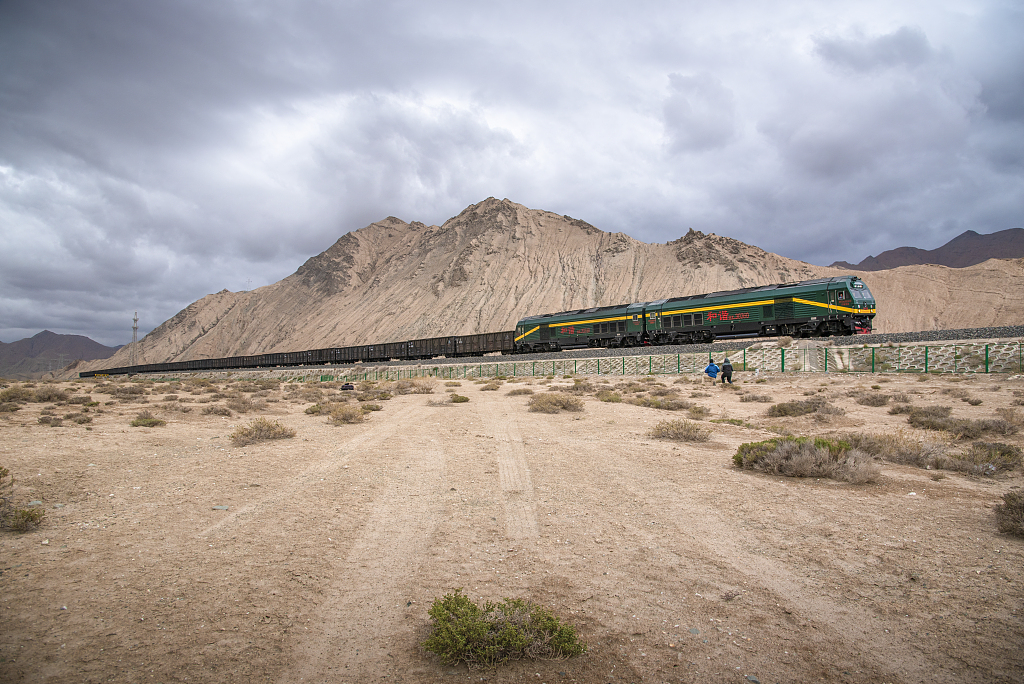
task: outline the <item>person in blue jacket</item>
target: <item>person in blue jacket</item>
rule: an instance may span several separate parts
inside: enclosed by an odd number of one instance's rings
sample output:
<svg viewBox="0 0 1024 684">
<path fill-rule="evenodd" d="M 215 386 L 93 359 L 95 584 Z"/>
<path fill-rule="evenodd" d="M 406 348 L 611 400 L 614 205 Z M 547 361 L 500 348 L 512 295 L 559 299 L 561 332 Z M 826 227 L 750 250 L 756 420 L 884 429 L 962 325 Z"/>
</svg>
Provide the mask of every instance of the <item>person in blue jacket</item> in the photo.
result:
<svg viewBox="0 0 1024 684">
<path fill-rule="evenodd" d="M 707 366 L 703 372 L 710 377 L 714 382 L 716 379 L 720 369 L 715 363 L 712 358 Z"/>
</svg>

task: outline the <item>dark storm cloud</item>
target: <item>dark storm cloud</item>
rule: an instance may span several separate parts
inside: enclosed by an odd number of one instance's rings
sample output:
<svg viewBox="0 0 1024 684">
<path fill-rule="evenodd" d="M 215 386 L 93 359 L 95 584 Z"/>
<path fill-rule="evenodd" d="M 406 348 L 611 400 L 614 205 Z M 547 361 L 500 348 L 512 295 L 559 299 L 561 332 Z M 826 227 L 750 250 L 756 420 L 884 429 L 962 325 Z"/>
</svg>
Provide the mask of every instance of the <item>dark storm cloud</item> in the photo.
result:
<svg viewBox="0 0 1024 684">
<path fill-rule="evenodd" d="M 436 224 L 489 195 L 583 218 L 599 227 L 654 242 L 675 239 L 689 228 L 729 235 L 779 253 L 818 263 L 861 257 L 903 244 L 934 248 L 966 229 L 989 232 L 1024 224 L 1024 22 L 1017 6 L 1000 2 L 842 3 L 652 3 L 317 2 L 312 0 L 7 2 L 0 3 L 0 295 L 0 340 L 9 341 L 47 329 L 87 334 L 110 345 L 128 340 L 132 311 L 140 310 L 140 328 L 147 331 L 206 293 L 274 283 L 347 232 L 389 215 Z"/>
</svg>

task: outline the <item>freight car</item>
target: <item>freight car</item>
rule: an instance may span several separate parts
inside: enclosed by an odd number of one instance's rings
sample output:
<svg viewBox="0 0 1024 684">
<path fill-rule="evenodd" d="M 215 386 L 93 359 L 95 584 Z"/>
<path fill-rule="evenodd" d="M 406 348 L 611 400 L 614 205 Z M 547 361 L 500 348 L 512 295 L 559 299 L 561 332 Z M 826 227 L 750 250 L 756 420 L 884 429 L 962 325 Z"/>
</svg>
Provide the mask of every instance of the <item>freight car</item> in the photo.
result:
<svg viewBox="0 0 1024 684">
<path fill-rule="evenodd" d="M 513 353 L 513 332 L 505 332 L 428 338 L 390 343 L 331 348 L 294 352 L 273 353 L 212 359 L 198 359 L 186 361 L 141 365 L 82 372 L 79 377 L 93 377 L 97 375 L 117 375 L 141 373 L 161 373 L 178 372 L 345 364 L 360 362 L 386 362 L 392 360 L 405 360 L 426 359 L 442 356 L 450 357 L 477 356 L 488 353 Z"/>
<path fill-rule="evenodd" d="M 843 276 L 657 300 L 652 302 L 575 310 L 524 318 L 517 323 L 514 342 L 516 353 L 558 350 L 587 347 L 630 347 L 642 344 L 673 344 L 708 343 L 719 337 L 788 335 L 806 337 L 870 333 L 876 303 L 864 282 L 856 276 Z"/>
</svg>

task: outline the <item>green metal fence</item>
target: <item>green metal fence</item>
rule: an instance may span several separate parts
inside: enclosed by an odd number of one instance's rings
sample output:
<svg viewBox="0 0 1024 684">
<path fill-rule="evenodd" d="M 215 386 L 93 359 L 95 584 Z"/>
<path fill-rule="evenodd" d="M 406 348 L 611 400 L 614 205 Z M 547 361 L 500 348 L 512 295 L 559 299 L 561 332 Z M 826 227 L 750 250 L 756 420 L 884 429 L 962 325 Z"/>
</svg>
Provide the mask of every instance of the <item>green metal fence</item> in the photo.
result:
<svg viewBox="0 0 1024 684">
<path fill-rule="evenodd" d="M 1024 373 L 1024 342 L 962 343 L 916 346 L 836 347 L 810 346 L 800 349 L 767 348 L 739 350 L 727 353 L 736 371 L 768 373 L 801 372 L 868 373 Z M 235 377 L 269 377 L 288 382 L 311 382 L 381 380 L 391 381 L 429 376 L 444 380 L 481 379 L 500 377 L 560 377 L 568 375 L 606 376 L 669 375 L 701 372 L 712 357 L 720 363 L 727 354 L 717 353 L 654 354 L 643 356 L 619 356 L 579 359 L 532 360 L 527 357 L 484 363 L 467 364 L 426 362 L 416 366 L 355 365 L 334 367 L 331 374 L 324 374 L 324 370 L 291 368 L 210 372 L 202 374 L 226 378 Z M 188 377 L 194 373 L 174 373 L 163 378 Z"/>
<path fill-rule="evenodd" d="M 1006 343 L 878 347 L 829 347 L 813 346 L 801 349 L 764 348 L 756 350 L 746 349 L 728 354 L 736 371 L 783 372 L 887 373 L 1024 373 L 1024 344 Z M 697 373 L 703 370 L 714 353 L 684 353 L 641 356 L 628 356 L 576 359 L 499 361 L 490 363 L 377 367 L 360 370 L 356 367 L 338 371 L 337 380 L 397 380 L 431 376 L 446 380 L 578 375 L 617 376 Z M 718 353 L 719 364 L 726 355 Z"/>
</svg>

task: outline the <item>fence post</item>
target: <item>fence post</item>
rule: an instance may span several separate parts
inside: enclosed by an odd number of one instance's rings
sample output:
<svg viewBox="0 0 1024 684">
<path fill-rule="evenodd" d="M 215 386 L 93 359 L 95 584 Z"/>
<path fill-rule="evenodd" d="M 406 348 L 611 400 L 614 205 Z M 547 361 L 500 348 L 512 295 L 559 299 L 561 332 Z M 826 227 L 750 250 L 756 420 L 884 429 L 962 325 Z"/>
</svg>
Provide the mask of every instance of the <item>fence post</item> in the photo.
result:
<svg viewBox="0 0 1024 684">
<path fill-rule="evenodd" d="M 623 356 L 622 359 L 622 375 L 624 378 L 625 374 L 625 356 Z"/>
<path fill-rule="evenodd" d="M 926 375 L 929 371 L 929 349 L 928 345 L 925 345 L 925 351 L 924 372 Z"/>
<path fill-rule="evenodd" d="M 824 372 L 828 373 L 828 348 L 824 348 L 824 360 L 825 358 L 824 367 Z"/>
<path fill-rule="evenodd" d="M 677 353 L 677 375 L 680 374 L 680 355 L 681 354 Z"/>
<path fill-rule="evenodd" d="M 784 373 L 785 371 L 785 348 L 783 348 L 779 351 L 781 351 L 781 362 L 780 366 L 781 368 L 781 372 Z"/>
<path fill-rule="evenodd" d="M 875 371 L 875 349 L 873 346 L 872 349 L 871 372 L 874 373 Z"/>
<path fill-rule="evenodd" d="M 577 362 L 578 361 L 574 359 L 574 376 L 578 371 Z"/>
<path fill-rule="evenodd" d="M 989 346 L 987 343 L 985 346 L 985 373 L 989 373 Z"/>
<path fill-rule="evenodd" d="M 599 376 L 601 372 L 600 369 L 600 358 L 598 358 L 597 361 L 597 375 Z"/>
<path fill-rule="evenodd" d="M 649 375 L 653 374 L 653 356 L 649 356 Z"/>
</svg>

